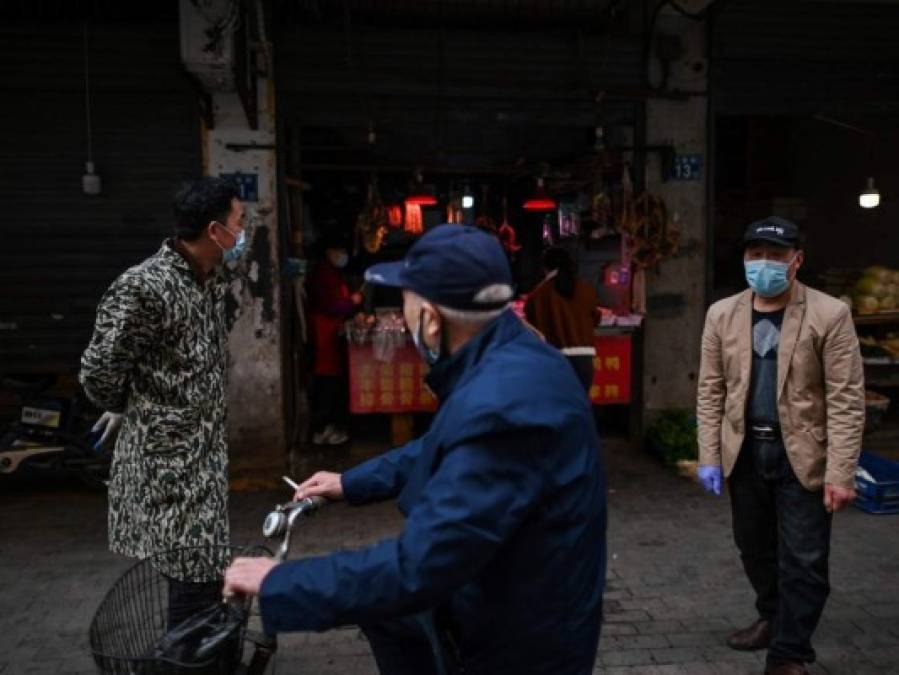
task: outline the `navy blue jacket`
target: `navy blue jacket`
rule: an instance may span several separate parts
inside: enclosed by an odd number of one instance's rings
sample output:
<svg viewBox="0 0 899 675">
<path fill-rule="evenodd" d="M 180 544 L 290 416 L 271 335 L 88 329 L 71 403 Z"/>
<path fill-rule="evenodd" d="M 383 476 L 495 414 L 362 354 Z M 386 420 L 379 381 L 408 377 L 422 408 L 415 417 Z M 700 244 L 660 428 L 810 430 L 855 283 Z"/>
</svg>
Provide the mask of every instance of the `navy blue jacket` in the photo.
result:
<svg viewBox="0 0 899 675">
<path fill-rule="evenodd" d="M 442 403 L 429 431 L 421 438 L 358 466 L 341 477 L 346 500 L 353 505 L 398 497 L 406 522 L 400 536 L 363 549 L 285 563 L 275 568 L 263 581 L 260 602 L 265 631 L 322 630 L 344 624 L 364 624 L 440 606 L 451 617 L 468 673 L 591 673 L 598 643 L 606 565 L 606 486 L 591 406 L 570 364 L 553 348 L 540 341 L 509 311 L 428 374 L 428 383 Z"/>
</svg>

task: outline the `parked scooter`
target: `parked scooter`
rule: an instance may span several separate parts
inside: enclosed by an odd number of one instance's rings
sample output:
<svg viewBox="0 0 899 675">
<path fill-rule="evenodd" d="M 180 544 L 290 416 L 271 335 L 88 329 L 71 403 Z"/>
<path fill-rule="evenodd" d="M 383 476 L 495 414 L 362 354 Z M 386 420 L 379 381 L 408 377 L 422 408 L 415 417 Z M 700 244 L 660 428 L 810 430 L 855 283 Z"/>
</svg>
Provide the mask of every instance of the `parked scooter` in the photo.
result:
<svg viewBox="0 0 899 675">
<path fill-rule="evenodd" d="M 91 487 L 104 488 L 108 479 L 112 453 L 99 442 L 100 434 L 92 430 L 93 414 L 85 398 L 79 392 L 67 398 L 46 393 L 56 382 L 55 376 L 43 376 L 36 378 L 7 377 L 0 378 L 0 387 L 17 393 L 22 403 L 17 421 L 13 422 L 0 436 L 0 478 L 8 480 L 14 475 L 36 477 L 51 476 L 74 476 Z"/>
</svg>

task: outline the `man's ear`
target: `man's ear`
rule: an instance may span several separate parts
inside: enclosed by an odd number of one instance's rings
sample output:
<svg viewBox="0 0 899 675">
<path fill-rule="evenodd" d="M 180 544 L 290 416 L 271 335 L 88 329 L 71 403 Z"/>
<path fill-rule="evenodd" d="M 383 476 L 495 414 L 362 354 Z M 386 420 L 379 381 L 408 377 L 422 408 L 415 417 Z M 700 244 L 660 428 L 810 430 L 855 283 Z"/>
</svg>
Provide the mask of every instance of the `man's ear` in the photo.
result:
<svg viewBox="0 0 899 675">
<path fill-rule="evenodd" d="M 798 250 L 796 254 L 795 261 L 792 267 L 792 278 L 796 278 L 800 269 L 804 263 L 805 256 L 804 255 L 804 251 Z"/>
<path fill-rule="evenodd" d="M 205 228 L 205 233 L 211 241 L 216 241 L 214 234 L 216 227 L 216 221 L 209 221 Z"/>
<path fill-rule="evenodd" d="M 423 319 L 424 324 L 423 329 L 425 335 L 434 338 L 438 336 L 442 327 L 439 313 L 434 305 L 427 301 L 422 301 L 421 308 L 423 315 Z"/>
</svg>

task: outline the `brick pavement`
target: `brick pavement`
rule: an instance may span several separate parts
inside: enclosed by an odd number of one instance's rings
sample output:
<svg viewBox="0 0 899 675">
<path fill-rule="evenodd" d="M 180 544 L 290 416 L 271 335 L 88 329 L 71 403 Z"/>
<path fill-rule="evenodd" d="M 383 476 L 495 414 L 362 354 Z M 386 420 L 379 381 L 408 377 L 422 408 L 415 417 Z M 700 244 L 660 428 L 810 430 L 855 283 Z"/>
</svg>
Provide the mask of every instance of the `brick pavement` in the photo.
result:
<svg viewBox="0 0 899 675">
<path fill-rule="evenodd" d="M 616 675 L 688 675 L 761 673 L 762 655 L 735 653 L 722 645 L 726 633 L 753 620 L 752 597 L 731 540 L 728 501 L 706 497 L 692 484 L 669 474 L 649 459 L 617 440 L 607 443 L 610 473 L 610 567 L 606 598 L 606 617 L 596 671 Z M 95 672 L 85 639 L 90 619 L 104 593 L 129 563 L 106 552 L 104 496 L 60 486 L 26 490 L 0 487 L 0 675 L 86 674 Z M 899 518 L 869 516 L 854 509 L 837 517 L 833 534 L 832 595 L 816 639 L 819 661 L 811 672 L 832 675 L 883 675 L 899 672 Z M 376 673 L 368 647 L 355 628 L 281 637 L 276 672 L 363 675 Z M 353 547 L 388 536 L 402 525 L 391 503 L 358 509 L 336 504 L 315 519 L 305 522 L 293 549 L 296 557 L 343 547 Z M 236 542 L 257 542 L 259 525 L 270 506 L 290 493 L 281 490 L 233 494 L 232 525 Z M 371 448 L 359 447 L 308 458 L 306 470 L 332 463 L 337 469 L 358 462 Z"/>
</svg>

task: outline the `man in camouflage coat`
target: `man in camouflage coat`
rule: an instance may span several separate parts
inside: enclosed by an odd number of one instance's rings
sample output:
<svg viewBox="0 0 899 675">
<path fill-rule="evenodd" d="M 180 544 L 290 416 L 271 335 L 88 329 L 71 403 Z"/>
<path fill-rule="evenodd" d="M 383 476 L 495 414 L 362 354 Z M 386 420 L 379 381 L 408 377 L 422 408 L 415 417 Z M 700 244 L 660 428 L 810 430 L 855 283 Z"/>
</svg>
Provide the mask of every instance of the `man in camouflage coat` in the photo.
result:
<svg viewBox="0 0 899 675">
<path fill-rule="evenodd" d="M 82 357 L 80 381 L 90 400 L 107 412 L 102 420 L 110 427 L 122 423 L 114 454 L 109 485 L 109 539 L 112 552 L 141 559 L 175 548 L 228 544 L 226 404 L 227 335 L 223 305 L 227 284 L 221 262 L 238 256 L 244 244 L 243 211 L 234 186 L 218 178 L 205 178 L 185 186 L 175 198 L 175 238 L 165 241 L 157 253 L 114 280 L 99 304 L 93 337 Z M 161 569 L 170 579 L 170 604 L 179 605 L 188 597 L 191 603 L 211 597 L 215 589 L 194 574 L 172 569 Z"/>
</svg>

